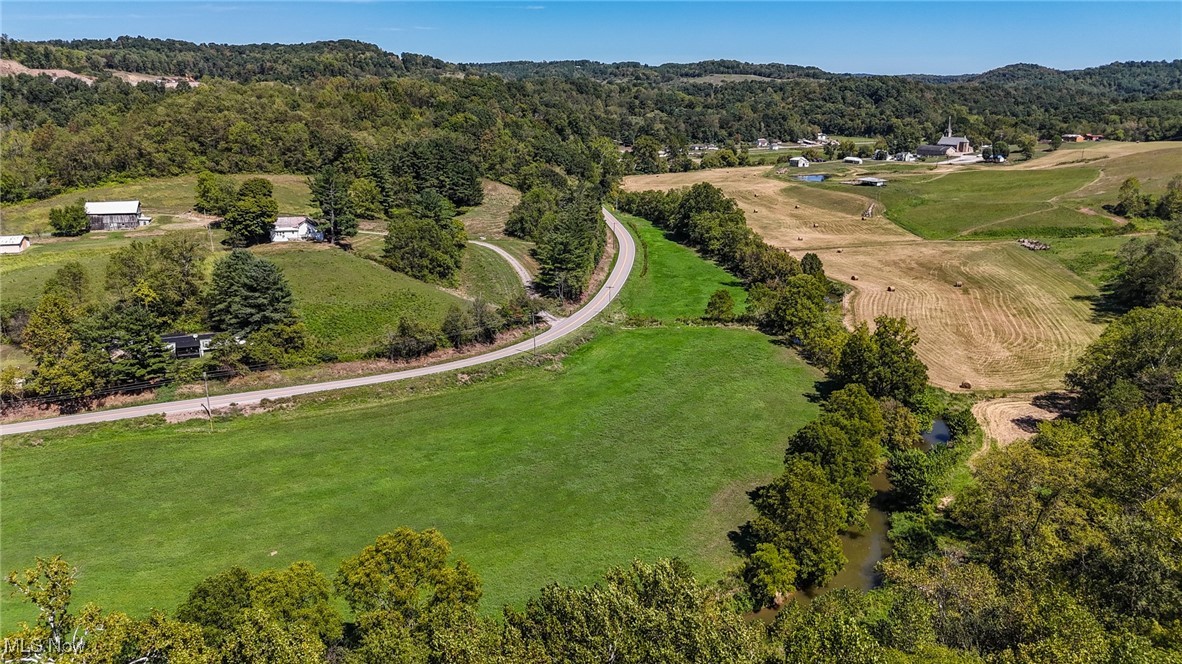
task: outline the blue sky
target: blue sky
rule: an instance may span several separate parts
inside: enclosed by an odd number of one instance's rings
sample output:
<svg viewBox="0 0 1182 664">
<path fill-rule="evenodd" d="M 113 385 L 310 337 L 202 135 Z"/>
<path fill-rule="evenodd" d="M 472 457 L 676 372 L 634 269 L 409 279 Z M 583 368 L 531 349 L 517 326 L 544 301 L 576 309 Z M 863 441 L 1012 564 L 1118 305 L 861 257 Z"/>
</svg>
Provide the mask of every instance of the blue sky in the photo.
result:
<svg viewBox="0 0 1182 664">
<path fill-rule="evenodd" d="M 896 2 L 556 2 L 545 0 L 417 3 L 355 0 L 332 2 L 239 2 L 232 0 L 129 2 L 0 1 L 0 29 L 12 37 L 28 40 L 135 35 L 228 43 L 295 42 L 350 38 L 378 44 L 389 51 L 422 53 L 457 62 L 578 59 L 613 61 L 633 60 L 654 64 L 719 58 L 812 65 L 838 72 L 951 74 L 982 71 L 1014 62 L 1030 62 L 1058 68 L 1080 68 L 1121 60 L 1182 59 L 1182 2 Z"/>
</svg>

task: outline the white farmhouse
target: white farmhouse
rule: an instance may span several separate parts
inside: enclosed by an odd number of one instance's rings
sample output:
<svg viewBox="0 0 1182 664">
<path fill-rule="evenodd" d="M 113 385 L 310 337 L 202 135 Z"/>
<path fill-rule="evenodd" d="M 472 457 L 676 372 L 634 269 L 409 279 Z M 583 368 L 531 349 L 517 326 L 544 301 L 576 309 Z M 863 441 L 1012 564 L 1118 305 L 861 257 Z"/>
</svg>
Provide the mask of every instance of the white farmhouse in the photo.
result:
<svg viewBox="0 0 1182 664">
<path fill-rule="evenodd" d="M 271 242 L 283 242 L 321 239 L 322 235 L 318 230 L 314 221 L 305 216 L 280 216 L 276 221 L 271 232 Z"/>
</svg>

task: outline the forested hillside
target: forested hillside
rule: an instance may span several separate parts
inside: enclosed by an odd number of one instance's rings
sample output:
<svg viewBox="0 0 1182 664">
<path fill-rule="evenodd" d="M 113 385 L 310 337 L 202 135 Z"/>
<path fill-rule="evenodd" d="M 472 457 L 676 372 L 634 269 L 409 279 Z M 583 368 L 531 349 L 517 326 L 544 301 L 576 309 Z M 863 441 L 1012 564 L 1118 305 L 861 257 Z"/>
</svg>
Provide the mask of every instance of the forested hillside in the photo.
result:
<svg viewBox="0 0 1182 664">
<path fill-rule="evenodd" d="M 94 73 L 106 69 L 197 77 L 203 85 L 166 91 L 151 83 L 130 84 L 101 77 L 92 87 L 81 81 L 21 75 L 4 79 L 0 121 L 6 129 L 2 151 L 6 164 L 0 195 L 5 202 L 43 196 L 116 178 L 169 175 L 201 170 L 305 173 L 344 153 L 362 161 L 391 142 L 440 132 L 459 138 L 487 176 L 506 179 L 529 163 L 544 162 L 576 177 L 586 174 L 595 159 L 587 147 L 598 138 L 629 146 L 646 136 L 676 155 L 689 143 L 795 139 L 821 131 L 836 135 L 880 137 L 893 149 L 911 149 L 938 136 L 949 119 L 976 144 L 1050 137 L 1069 132 L 1097 132 L 1118 140 L 1161 140 L 1182 138 L 1182 62 L 1122 63 L 1065 73 L 1021 64 L 966 78 L 833 75 L 813 68 L 720 61 L 651 67 L 633 63 L 557 62 L 454 66 L 426 56 L 388 54 L 375 46 L 352 41 L 234 46 L 127 37 L 111 40 L 26 42 L 3 38 L 3 55 L 32 67 L 58 67 Z"/>
<path fill-rule="evenodd" d="M 4 37 L 0 40 L 0 52 L 5 59 L 13 59 L 33 68 L 66 69 L 82 73 L 98 73 L 108 69 L 149 74 L 222 78 L 242 82 L 265 81 L 299 82 L 327 76 L 396 76 L 419 71 L 443 71 L 455 68 L 435 58 L 405 53 L 401 56 L 384 51 L 374 45 L 350 40 L 323 41 L 305 44 L 253 44 L 249 45 L 201 44 L 176 40 L 125 36 L 115 39 L 52 40 L 47 42 L 25 42 Z"/>
</svg>

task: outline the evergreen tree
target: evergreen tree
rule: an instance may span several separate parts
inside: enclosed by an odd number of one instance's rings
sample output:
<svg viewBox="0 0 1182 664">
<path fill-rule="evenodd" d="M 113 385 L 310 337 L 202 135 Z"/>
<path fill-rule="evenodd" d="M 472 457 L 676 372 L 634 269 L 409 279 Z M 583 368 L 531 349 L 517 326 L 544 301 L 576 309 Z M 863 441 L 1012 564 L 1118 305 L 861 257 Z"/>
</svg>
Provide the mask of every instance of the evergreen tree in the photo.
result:
<svg viewBox="0 0 1182 664">
<path fill-rule="evenodd" d="M 291 292 L 286 280 L 278 266 L 245 250 L 237 249 L 215 263 L 208 297 L 210 321 L 216 329 L 226 331 L 238 337 L 244 337 L 270 326 L 291 324 L 295 319 Z"/>
<path fill-rule="evenodd" d="M 320 208 L 321 229 L 329 242 L 338 243 L 341 238 L 355 236 L 357 231 L 357 223 L 354 200 L 351 194 L 351 188 L 354 182 L 350 176 L 332 163 L 323 167 L 314 178 L 310 178 L 308 183 L 313 199 Z"/>
</svg>

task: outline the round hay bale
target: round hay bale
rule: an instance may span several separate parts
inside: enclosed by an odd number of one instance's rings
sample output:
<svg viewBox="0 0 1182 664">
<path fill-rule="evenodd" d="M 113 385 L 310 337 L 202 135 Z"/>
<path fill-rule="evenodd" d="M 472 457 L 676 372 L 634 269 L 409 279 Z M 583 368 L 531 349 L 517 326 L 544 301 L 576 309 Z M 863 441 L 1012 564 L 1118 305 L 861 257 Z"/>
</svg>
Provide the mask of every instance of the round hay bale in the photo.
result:
<svg viewBox="0 0 1182 664">
<path fill-rule="evenodd" d="M 960 385 L 961 390 L 962 389 L 972 389 L 972 384 L 968 381 L 963 381 Z"/>
<path fill-rule="evenodd" d="M 957 281 L 954 283 L 954 287 L 959 288 L 963 287 L 963 282 L 961 281 Z"/>
<path fill-rule="evenodd" d="M 801 207 L 798 204 L 794 206 L 794 209 L 798 209 Z"/>
<path fill-rule="evenodd" d="M 797 239 L 797 241 L 803 241 L 803 237 L 802 236 L 798 236 Z"/>
<path fill-rule="evenodd" d="M 852 281 L 857 281 L 858 279 L 859 278 L 855 275 L 852 275 L 851 278 Z"/>
<path fill-rule="evenodd" d="M 837 253 L 839 254 L 843 252 L 843 250 L 841 249 L 837 249 L 836 252 Z"/>
<path fill-rule="evenodd" d="M 819 224 L 817 223 L 813 223 L 812 227 L 814 228 L 818 228 L 819 226 Z"/>
<path fill-rule="evenodd" d="M 886 292 L 894 292 L 895 290 L 896 289 L 892 286 L 888 286 L 886 290 L 888 291 Z"/>
</svg>

